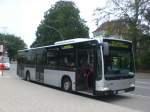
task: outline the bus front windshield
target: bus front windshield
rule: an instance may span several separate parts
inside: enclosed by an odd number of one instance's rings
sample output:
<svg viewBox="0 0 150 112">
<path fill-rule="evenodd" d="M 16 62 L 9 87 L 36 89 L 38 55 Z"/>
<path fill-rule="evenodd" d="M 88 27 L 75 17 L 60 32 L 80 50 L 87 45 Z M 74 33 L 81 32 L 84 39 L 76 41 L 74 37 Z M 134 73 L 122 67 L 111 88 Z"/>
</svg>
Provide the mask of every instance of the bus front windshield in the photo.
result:
<svg viewBox="0 0 150 112">
<path fill-rule="evenodd" d="M 110 48 L 109 53 L 109 55 L 105 56 L 104 57 L 104 65 L 105 77 L 106 79 L 117 78 L 126 78 L 133 77 L 134 73 L 134 65 L 132 51 L 131 49 L 125 49 L 119 48 L 121 49 L 114 48 Z"/>
</svg>

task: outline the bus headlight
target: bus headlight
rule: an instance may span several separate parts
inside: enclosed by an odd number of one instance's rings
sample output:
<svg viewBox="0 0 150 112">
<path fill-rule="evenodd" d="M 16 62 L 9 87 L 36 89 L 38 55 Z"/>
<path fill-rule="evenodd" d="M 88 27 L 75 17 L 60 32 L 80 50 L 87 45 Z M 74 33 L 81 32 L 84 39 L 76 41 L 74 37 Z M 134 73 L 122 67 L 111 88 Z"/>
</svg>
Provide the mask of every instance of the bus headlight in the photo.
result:
<svg viewBox="0 0 150 112">
<path fill-rule="evenodd" d="M 131 83 L 130 86 L 131 87 L 135 87 L 135 84 Z"/>
<path fill-rule="evenodd" d="M 103 87 L 102 89 L 101 87 L 101 91 L 107 91 L 111 90 L 107 87 Z"/>
</svg>

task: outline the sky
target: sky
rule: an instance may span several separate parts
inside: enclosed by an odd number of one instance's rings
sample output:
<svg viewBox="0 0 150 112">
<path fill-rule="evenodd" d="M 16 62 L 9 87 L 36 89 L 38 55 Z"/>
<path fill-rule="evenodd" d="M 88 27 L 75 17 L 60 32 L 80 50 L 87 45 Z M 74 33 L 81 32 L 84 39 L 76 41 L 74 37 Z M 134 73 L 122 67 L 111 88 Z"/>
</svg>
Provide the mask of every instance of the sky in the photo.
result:
<svg viewBox="0 0 150 112">
<path fill-rule="evenodd" d="M 36 38 L 35 33 L 39 24 L 43 18 L 45 10 L 46 11 L 59 0 L 0 0 L 0 33 L 12 34 L 21 38 L 27 44 L 28 48 L 33 42 Z M 92 34 L 91 32 L 95 30 L 96 28 L 94 21 L 93 22 L 94 18 L 93 13 L 96 8 L 105 6 L 105 1 L 107 0 L 72 0 L 80 10 L 80 14 L 81 18 L 85 20 L 88 27 L 90 28 L 90 36 L 92 36 Z"/>
</svg>

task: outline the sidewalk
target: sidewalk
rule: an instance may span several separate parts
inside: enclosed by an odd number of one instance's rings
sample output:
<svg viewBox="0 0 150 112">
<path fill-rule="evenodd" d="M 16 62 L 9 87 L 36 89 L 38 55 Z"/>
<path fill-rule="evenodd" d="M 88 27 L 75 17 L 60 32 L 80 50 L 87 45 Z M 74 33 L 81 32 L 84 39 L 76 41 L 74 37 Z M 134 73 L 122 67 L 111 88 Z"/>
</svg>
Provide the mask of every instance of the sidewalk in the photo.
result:
<svg viewBox="0 0 150 112">
<path fill-rule="evenodd" d="M 15 71 L 5 71 L 4 76 L 0 76 L 0 112 L 136 112 L 138 111 L 134 110 L 109 103 L 104 102 L 100 100 L 96 100 L 91 98 L 85 97 L 78 95 L 76 95 L 58 90 L 47 87 L 32 83 L 21 80 L 15 76 L 16 71 L 14 70 L 16 69 L 10 69 Z"/>
</svg>

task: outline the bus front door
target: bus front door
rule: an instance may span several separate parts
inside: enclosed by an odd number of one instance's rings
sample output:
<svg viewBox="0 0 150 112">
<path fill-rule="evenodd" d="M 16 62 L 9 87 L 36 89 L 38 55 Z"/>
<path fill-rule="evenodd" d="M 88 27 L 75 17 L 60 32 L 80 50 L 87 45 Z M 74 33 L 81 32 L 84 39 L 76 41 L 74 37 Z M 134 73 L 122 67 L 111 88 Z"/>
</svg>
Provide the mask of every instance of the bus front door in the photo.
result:
<svg viewBox="0 0 150 112">
<path fill-rule="evenodd" d="M 94 93 L 93 92 L 95 86 L 94 85 L 94 70 L 95 72 L 94 62 L 95 58 L 94 60 L 94 49 L 90 48 L 88 49 L 82 49 L 78 50 L 78 68 L 76 76 L 76 82 L 77 82 L 76 86 L 76 90 L 78 91 L 90 93 Z"/>
<path fill-rule="evenodd" d="M 44 67 L 42 59 L 42 56 L 38 55 L 36 55 L 36 81 L 40 82 L 41 83 L 45 82 L 44 81 Z"/>
<path fill-rule="evenodd" d="M 24 71 L 24 58 L 19 58 L 18 61 L 17 67 L 17 71 L 20 76 L 20 77 L 25 78 Z"/>
</svg>

